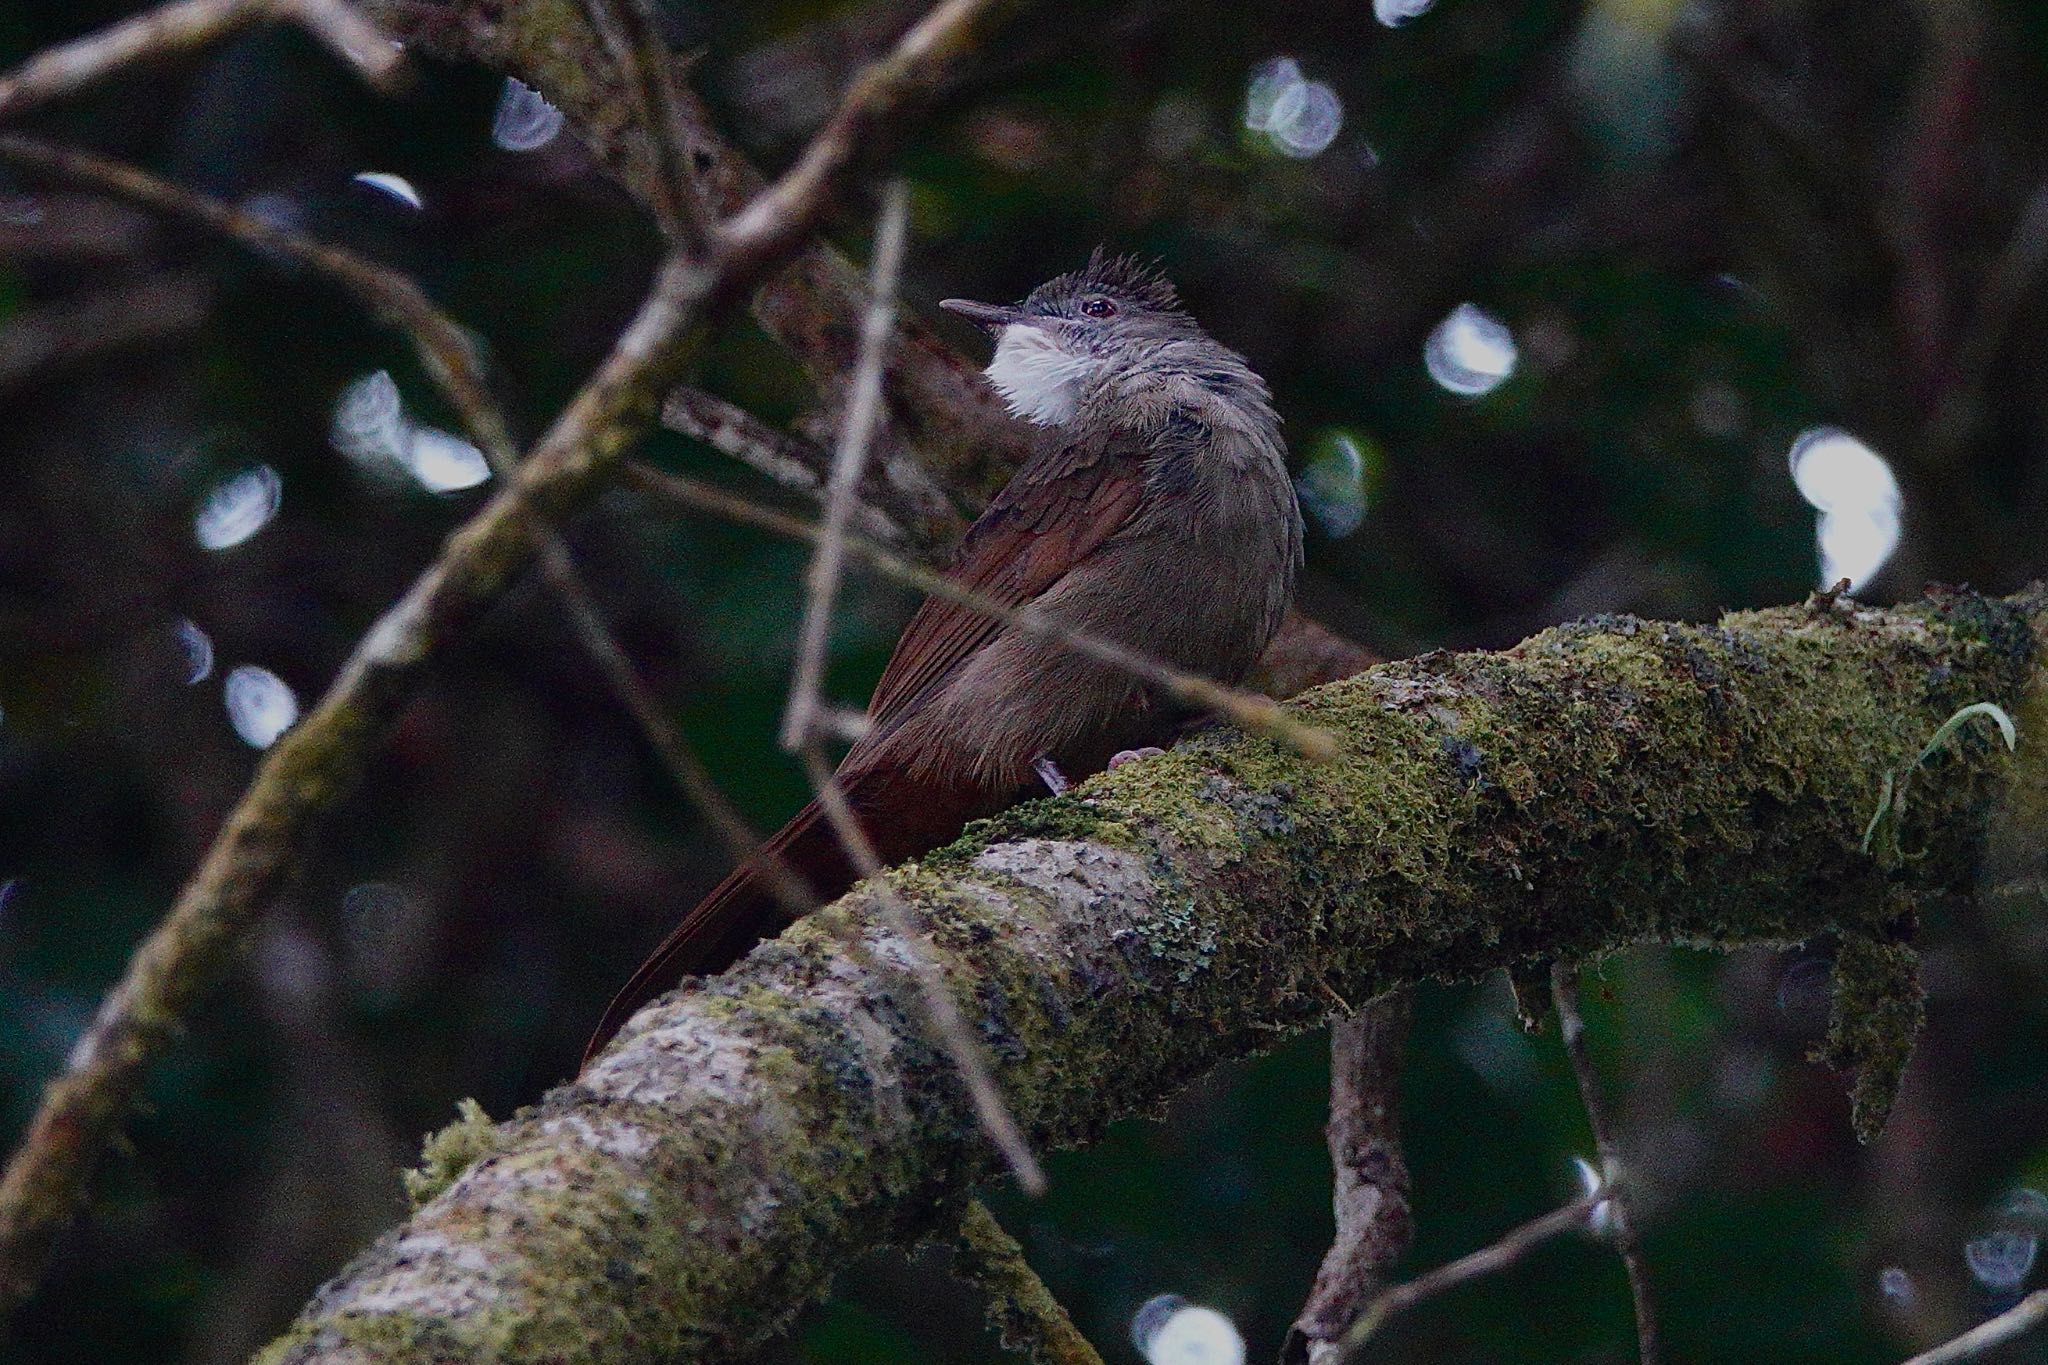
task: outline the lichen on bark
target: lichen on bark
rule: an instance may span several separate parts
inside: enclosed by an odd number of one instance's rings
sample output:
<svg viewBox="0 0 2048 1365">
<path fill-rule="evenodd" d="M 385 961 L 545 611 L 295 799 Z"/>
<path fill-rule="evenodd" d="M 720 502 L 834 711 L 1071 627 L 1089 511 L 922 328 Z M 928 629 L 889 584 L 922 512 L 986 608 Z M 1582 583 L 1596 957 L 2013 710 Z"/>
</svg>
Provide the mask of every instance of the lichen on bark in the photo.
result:
<svg viewBox="0 0 2048 1365">
<path fill-rule="evenodd" d="M 1607 618 L 1556 628 L 1500 654 L 1437 654 L 1380 668 L 1303 696 L 1301 716 L 1341 738 L 1338 757 L 1316 765 L 1271 742 L 1220 729 L 970 831 L 954 846 L 889 876 L 991 1057 L 1010 1109 L 1041 1148 L 1084 1143 L 1122 1115 L 1150 1111 L 1206 1069 L 1322 1021 L 1330 989 L 1357 1003 L 1422 978 L 1465 978 L 1525 961 L 1576 958 L 1646 941 L 1723 946 L 1870 934 L 1873 909 L 1896 886 L 1920 902 L 1971 884 L 1984 831 L 2015 766 L 2035 763 L 2032 746 L 1962 745 L 1922 776 L 1900 834 L 1913 859 L 1881 868 L 1859 843 L 1882 781 L 1962 704 L 1990 699 L 2014 708 L 2034 684 L 2042 595 L 2004 600 L 1961 597 L 1890 612 L 1843 605 L 1735 614 L 1710 627 Z M 482 1158 L 326 1288 L 268 1358 L 275 1361 L 486 1359 L 608 1362 L 726 1359 L 778 1329 L 853 1254 L 930 1235 L 995 1168 L 961 1083 L 917 1025 L 896 973 L 868 974 L 844 938 L 884 965 L 904 955 L 859 889 L 718 978 L 692 983 L 642 1013 L 579 1079 L 496 1129 Z"/>
</svg>

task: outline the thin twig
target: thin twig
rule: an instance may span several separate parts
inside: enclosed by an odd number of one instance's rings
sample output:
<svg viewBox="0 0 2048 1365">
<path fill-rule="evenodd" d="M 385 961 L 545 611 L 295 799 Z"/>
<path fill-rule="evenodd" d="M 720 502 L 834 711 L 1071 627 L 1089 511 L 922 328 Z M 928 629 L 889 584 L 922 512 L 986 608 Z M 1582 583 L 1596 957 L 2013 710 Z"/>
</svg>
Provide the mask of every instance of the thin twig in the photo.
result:
<svg viewBox="0 0 2048 1365">
<path fill-rule="evenodd" d="M 60 46 L 45 49 L 0 78 L 0 118 L 11 117 L 48 102 L 70 96 L 134 65 L 160 61 L 216 42 L 243 29 L 270 22 L 294 22 L 307 29 L 378 89 L 390 90 L 401 84 L 406 74 L 402 54 L 367 18 L 343 0 L 176 0 Z"/>
<path fill-rule="evenodd" d="M 803 751 L 805 765 L 823 811 L 861 878 L 865 880 L 885 923 L 903 946 L 905 962 L 916 986 L 929 1029 L 963 1079 L 981 1125 L 1006 1160 L 1022 1188 L 1034 1197 L 1044 1194 L 1047 1182 L 1033 1151 L 1000 1094 L 982 1050 L 946 986 L 944 976 L 923 948 L 926 940 L 909 909 L 882 874 L 886 870 L 829 764 L 814 744 Z"/>
<path fill-rule="evenodd" d="M 653 18 L 643 7 L 645 0 L 582 0 L 585 13 L 623 79 L 650 144 L 654 165 L 649 181 L 651 192 L 649 205 L 665 235 L 677 243 L 690 243 L 699 238 L 702 218 L 693 213 L 687 153 L 671 56 L 659 37 Z"/>
<path fill-rule="evenodd" d="M 1004 1229 L 981 1199 L 970 1200 L 955 1239 L 954 1273 L 981 1287 L 988 1296 L 988 1316 L 1004 1348 L 1025 1353 L 1036 1365 L 1103 1365 L 1102 1357 L 1077 1328 L 1067 1312 L 1028 1263 L 1018 1242 Z"/>
<path fill-rule="evenodd" d="M 664 401 L 663 424 L 734 459 L 782 487 L 822 501 L 832 455 L 803 438 L 772 426 L 747 410 L 717 395 L 686 385 L 673 390 Z M 861 532 L 929 559 L 956 545 L 968 522 L 919 465 L 907 460 L 895 465 L 872 468 L 862 483 L 856 514 Z"/>
<path fill-rule="evenodd" d="M 1402 1055 L 1409 1028 L 1413 993 L 1402 989 L 1368 1005 L 1355 1016 L 1339 1019 L 1332 1025 L 1330 1107 L 1327 1135 L 1335 1180 L 1333 1199 L 1335 1233 L 1306 1302 L 1280 1351 L 1283 1365 L 1318 1365 L 1337 1356 L 1338 1344 L 1365 1304 L 1384 1288 L 1388 1272 L 1413 1241 L 1414 1225 L 1409 1200 L 1409 1176 L 1401 1148 L 1397 1105 Z"/>
<path fill-rule="evenodd" d="M 1158 686 L 1192 708 L 1215 713 L 1239 727 L 1287 743 L 1308 758 L 1322 760 L 1335 756 L 1336 744 L 1328 732 L 1299 720 L 1269 697 L 1228 687 L 1076 628 L 1031 607 L 1011 607 L 858 535 L 845 537 L 846 550 L 885 577 L 984 614 L 1016 629 L 1059 641 L 1076 652 Z M 722 489 L 638 463 L 629 463 L 619 477 L 630 487 L 664 502 L 792 538 L 816 542 L 822 533 L 817 525 Z"/>
<path fill-rule="evenodd" d="M 1578 1199 L 1514 1229 L 1490 1245 L 1390 1289 L 1371 1302 L 1339 1343 L 1338 1361 L 1353 1361 L 1364 1344 L 1394 1317 L 1439 1294 L 1509 1268 L 1542 1243 L 1586 1226 L 1599 1208 L 1615 1191 L 1605 1184 Z"/>
<path fill-rule="evenodd" d="M 816 548 L 806 575 L 806 601 L 791 689 L 779 739 L 784 748 L 795 752 L 813 741 L 832 617 L 859 486 L 880 417 L 882 368 L 894 319 L 896 286 L 900 273 L 907 228 L 908 187 L 899 178 L 888 186 L 878 224 L 870 282 L 870 302 L 863 320 L 859 352 L 851 392 L 826 489 L 826 503 Z"/>
<path fill-rule="evenodd" d="M 706 769 L 697 754 L 644 683 L 600 615 L 585 582 L 560 538 L 552 535 L 542 549 L 540 562 L 545 580 L 554 591 L 578 639 L 680 789 L 702 815 L 735 863 L 757 859 L 779 904 L 794 918 L 818 908 L 816 893 L 784 858 L 766 847 Z"/>
<path fill-rule="evenodd" d="M 1580 1006 L 1577 967 L 1560 962 L 1552 968 L 1552 989 L 1562 1043 L 1568 1055 L 1595 1142 L 1603 1184 L 1615 1190 L 1609 1209 L 1613 1240 L 1626 1269 L 1633 1300 L 1641 1365 L 1656 1365 L 1660 1358 L 1659 1334 L 1647 1264 L 1633 1220 L 1620 1154 L 1599 1093 L 1599 1079 L 1584 1038 L 1585 1022 Z"/>
<path fill-rule="evenodd" d="M 253 780 L 165 917 L 139 947 L 55 1080 L 0 1181 L 0 1315 L 32 1293 L 57 1232 L 76 1208 L 99 1153 L 131 1104 L 148 1063 L 178 1034 L 190 1009 L 224 976 L 277 887 L 287 878 L 310 824 L 359 778 L 382 728 L 408 700 L 429 663 L 516 581 L 544 543 L 540 530 L 595 494 L 651 420 L 659 395 L 678 379 L 699 322 L 736 300 L 799 247 L 823 217 L 843 177 L 861 155 L 873 155 L 921 99 L 939 86 L 1021 0 L 949 0 L 855 84 L 817 146 L 799 161 L 800 178 L 779 182 L 713 234 L 701 255 L 672 255 L 604 362 L 491 500 L 451 537 L 440 556 L 363 637 L 319 703 L 266 753 Z"/>
<path fill-rule="evenodd" d="M 2048 1320 L 2048 1289 L 2041 1289 L 2029 1294 L 2008 1310 L 1947 1342 L 1911 1358 L 1903 1365 L 1950 1365 L 1979 1358 L 1994 1348 L 2024 1335 Z"/>
</svg>

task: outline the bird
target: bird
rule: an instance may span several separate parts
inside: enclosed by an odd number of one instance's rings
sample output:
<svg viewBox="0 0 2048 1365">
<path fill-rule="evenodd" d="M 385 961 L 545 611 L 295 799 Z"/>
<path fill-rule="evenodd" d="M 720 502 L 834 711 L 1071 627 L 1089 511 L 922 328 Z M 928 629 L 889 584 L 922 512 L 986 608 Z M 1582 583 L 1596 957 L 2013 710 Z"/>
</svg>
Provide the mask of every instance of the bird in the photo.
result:
<svg viewBox="0 0 2048 1365">
<path fill-rule="evenodd" d="M 1029 455 L 964 537 L 945 575 L 961 587 L 1225 684 L 1242 681 L 1280 625 L 1302 563 L 1303 526 L 1271 391 L 1246 360 L 1203 330 L 1158 267 L 1097 249 L 1082 269 L 1050 279 L 1013 306 L 946 298 L 939 306 L 982 326 L 995 341 L 985 375 L 1013 417 L 1032 427 Z M 953 600 L 928 597 L 901 635 L 867 708 L 867 728 L 837 767 L 837 782 L 884 864 L 915 858 L 956 838 L 968 823 L 1167 743 L 1195 716 L 1159 689 L 1047 636 L 1015 628 Z M 792 921 L 766 862 L 779 857 L 822 901 L 838 897 L 858 879 L 853 863 L 814 800 L 698 903 L 613 997 L 591 1039 L 584 1060 L 594 1057 L 635 1011 L 688 976 L 718 973 Z"/>
</svg>

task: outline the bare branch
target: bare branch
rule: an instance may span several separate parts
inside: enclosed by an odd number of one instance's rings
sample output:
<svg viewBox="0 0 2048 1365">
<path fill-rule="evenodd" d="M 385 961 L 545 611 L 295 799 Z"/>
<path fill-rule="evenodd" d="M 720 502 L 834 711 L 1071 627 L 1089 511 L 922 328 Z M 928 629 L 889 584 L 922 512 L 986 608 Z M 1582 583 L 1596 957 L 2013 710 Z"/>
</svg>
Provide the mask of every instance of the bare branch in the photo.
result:
<svg viewBox="0 0 2048 1365">
<path fill-rule="evenodd" d="M 378 89 L 393 90 L 406 76 L 401 52 L 373 24 L 344 0 L 176 0 L 59 47 L 46 49 L 0 78 L 0 119 L 11 117 L 48 102 L 73 95 L 129 67 L 164 60 L 214 43 L 243 29 L 270 22 L 294 22 L 307 29 Z"/>
<path fill-rule="evenodd" d="M 792 685 L 781 736 L 782 746 L 802 756 L 823 811 L 853 866 L 864 879 L 878 876 L 885 868 L 819 746 L 831 726 L 819 698 L 832 615 L 859 483 L 879 418 L 882 363 L 892 328 L 895 292 L 907 236 L 908 190 L 899 179 L 888 186 L 878 224 L 870 284 L 872 298 L 864 319 L 853 393 L 835 451 L 824 517 L 806 579 L 806 603 Z M 1043 1173 L 997 1091 L 981 1048 L 968 1029 L 924 947 L 909 911 L 890 891 L 877 891 L 885 912 L 905 946 L 908 971 L 916 985 L 931 1032 L 951 1058 L 968 1087 L 983 1126 L 1024 1187 L 1035 1196 L 1046 1188 Z"/>
<path fill-rule="evenodd" d="M 384 724 L 402 707 L 428 662 L 515 581 L 546 543 L 545 526 L 576 508 L 599 488 L 650 421 L 659 397 L 678 377 L 697 323 L 738 298 L 793 251 L 819 222 L 857 153 L 873 155 L 914 106 L 917 96 L 937 86 L 1019 0 L 950 0 L 853 88 L 816 150 L 799 161 L 800 181 L 779 182 L 733 221 L 714 230 L 703 253 L 665 261 L 647 298 L 602 365 L 496 494 L 449 542 L 438 559 L 362 639 L 318 705 L 267 752 L 250 786 L 164 919 L 137 949 L 126 971 L 72 1052 L 0 1182 L 0 1313 L 30 1294 L 57 1230 L 75 1209 L 99 1152 L 136 1093 L 145 1066 L 177 1033 L 187 1012 L 223 975 L 274 890 L 286 878 L 311 822 L 356 780 Z"/>
<path fill-rule="evenodd" d="M 1232 688 L 1184 671 L 1094 634 L 1081 631 L 1034 608 L 1008 606 L 871 541 L 849 534 L 844 541 L 848 551 L 883 575 L 928 594 L 964 605 L 1014 628 L 1058 640 L 1076 652 L 1160 687 L 1191 707 L 1220 715 L 1234 724 L 1285 743 L 1312 759 L 1328 758 L 1335 752 L 1329 735 L 1293 717 L 1269 697 Z M 680 476 L 633 464 L 620 476 L 629 486 L 670 504 L 757 527 L 779 535 L 815 541 L 823 535 L 820 528 L 804 520 L 754 503 L 750 499 Z"/>
<path fill-rule="evenodd" d="M 776 484 L 821 500 L 831 464 L 831 454 L 806 440 L 773 427 L 745 409 L 709 392 L 686 385 L 674 389 L 664 402 L 662 420 L 670 429 L 702 442 L 744 464 Z M 855 515 L 864 534 L 929 557 L 953 546 L 968 524 L 941 489 L 911 460 L 899 460 L 871 470 L 862 483 Z"/>
<path fill-rule="evenodd" d="M 1403 990 L 1366 1005 L 1356 1016 L 1338 1019 L 1331 1028 L 1331 1101 L 1327 1136 L 1335 1178 L 1334 1195 L 1335 1233 L 1305 1306 L 1289 1332 L 1280 1357 L 1289 1365 L 1318 1365 L 1338 1355 L 1338 1344 L 1365 1304 L 1383 1289 L 1387 1274 L 1413 1241 L 1414 1225 L 1409 1200 L 1409 1176 L 1399 1141 L 1398 1096 L 1401 1062 L 1412 1010 L 1412 993 Z"/>
<path fill-rule="evenodd" d="M 1646 1261 L 1633 1220 L 1619 1151 L 1599 1093 L 1599 1078 L 1584 1040 L 1585 1022 L 1580 1006 L 1576 968 L 1560 962 L 1552 967 L 1552 993 L 1559 1020 L 1561 1040 L 1569 1058 L 1594 1139 L 1601 1166 L 1602 1186 L 1614 1190 L 1609 1209 L 1613 1241 L 1625 1266 L 1633 1299 L 1641 1365 L 1656 1365 L 1660 1358 L 1659 1334 Z"/>
<path fill-rule="evenodd" d="M 2010 1309 L 1950 1341 L 1911 1358 L 1903 1365 L 1951 1365 L 1980 1358 L 1988 1352 L 2029 1332 L 2048 1320 L 2048 1288 L 2030 1293 Z"/>
<path fill-rule="evenodd" d="M 907 231 L 908 190 L 899 179 L 888 187 L 878 226 L 870 284 L 870 302 L 863 320 L 859 360 L 827 487 L 824 517 L 806 578 L 806 609 L 801 626 L 792 686 L 779 739 L 792 752 L 812 743 L 835 598 L 845 553 L 845 541 L 856 505 L 856 495 L 880 418 L 882 364 L 893 321 L 896 291 Z"/>
<path fill-rule="evenodd" d="M 1586 1226 L 1600 1205 L 1614 1192 L 1605 1185 L 1575 1201 L 1516 1228 L 1488 1246 L 1384 1292 L 1370 1303 L 1341 1341 L 1336 1359 L 1343 1361 L 1355 1359 L 1359 1350 L 1390 1319 L 1437 1295 L 1507 1269 L 1543 1243 Z"/>
<path fill-rule="evenodd" d="M 1025 1352 L 1035 1365 L 1103 1365 L 1102 1357 L 1078 1330 L 1070 1316 L 1027 1262 L 1021 1248 L 979 1199 L 969 1203 L 955 1238 L 954 1273 L 980 1286 L 989 1297 L 988 1314 L 1005 1348 Z"/>
</svg>

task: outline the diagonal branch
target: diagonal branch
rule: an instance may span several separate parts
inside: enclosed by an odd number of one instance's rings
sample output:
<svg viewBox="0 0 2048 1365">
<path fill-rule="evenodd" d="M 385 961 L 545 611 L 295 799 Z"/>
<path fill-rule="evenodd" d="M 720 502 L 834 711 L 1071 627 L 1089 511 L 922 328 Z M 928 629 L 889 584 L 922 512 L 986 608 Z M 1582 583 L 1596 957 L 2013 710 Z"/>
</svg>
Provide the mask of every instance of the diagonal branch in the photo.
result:
<svg viewBox="0 0 2048 1365">
<path fill-rule="evenodd" d="M 492 395 L 477 350 L 462 327 L 437 308 L 411 278 L 351 250 L 310 238 L 124 163 L 17 135 L 0 134 L 0 163 L 122 199 L 206 227 L 257 252 L 291 261 L 334 280 L 371 312 L 404 333 L 420 361 L 500 477 L 509 473 L 518 459 L 505 414 Z M 759 842 L 642 681 L 607 626 L 563 539 L 550 529 L 540 552 L 540 571 L 584 649 L 671 776 L 736 862 L 751 856 Z M 774 890 L 793 914 L 812 909 L 816 900 L 779 858 L 769 860 Z"/>
<path fill-rule="evenodd" d="M 740 298 L 805 240 L 860 157 L 875 155 L 929 91 L 939 87 L 1020 0 L 948 0 L 853 86 L 841 111 L 786 179 L 711 233 L 702 254 L 669 258 L 650 294 L 598 370 L 493 498 L 449 540 L 440 557 L 362 639 L 318 705 L 265 755 L 256 776 L 166 916 L 140 947 L 54 1082 L 0 1183 L 0 1313 L 31 1293 L 56 1232 L 76 1208 L 99 1152 L 133 1100 L 146 1065 L 175 1036 L 187 1012 L 224 974 L 261 910 L 288 875 L 311 823 L 356 779 L 378 737 L 443 648 L 497 601 L 546 543 L 545 528 L 593 496 L 652 419 L 659 396 L 679 378 L 692 335 L 702 320 Z"/>
<path fill-rule="evenodd" d="M 1024 1258 L 1022 1249 L 981 1201 L 970 1201 L 955 1238 L 954 1273 L 979 1285 L 989 1295 L 989 1317 L 1005 1347 L 1025 1352 L 1036 1365 L 1103 1365 L 1103 1360 Z"/>
<path fill-rule="evenodd" d="M 2048 598 L 2040 589 L 2003 602 L 1964 594 L 1903 610 L 1793 608 L 1731 615 L 1711 628 L 1611 618 L 1546 632 L 1503 654 L 1434 655 L 1314 690 L 1293 708 L 1340 739 L 1336 762 L 1306 763 L 1267 741 L 1218 729 L 1084 785 L 1073 797 L 1025 805 L 886 881 L 919 920 L 1026 1136 L 1040 1150 L 1089 1141 L 1119 1117 L 1152 1108 L 1210 1067 L 1321 1022 L 1328 989 L 1357 1001 L 1430 977 L 1468 978 L 1526 958 L 1574 959 L 1646 940 L 1732 947 L 1866 925 L 1886 877 L 1958 887 L 1974 884 L 1979 843 L 2010 781 L 2048 781 L 2036 741 L 2014 755 L 1975 735 L 1931 770 L 1902 834 L 1914 858 L 1880 870 L 1859 846 L 1883 770 L 1909 760 L 1964 700 L 2037 705 Z M 694 982 L 641 1013 L 580 1078 L 470 1145 L 480 1158 L 327 1286 L 265 1365 L 484 1358 L 506 1362 L 728 1360 L 768 1336 L 861 1251 L 925 1237 L 995 1167 L 968 1093 L 905 1000 L 876 990 L 845 944 L 884 960 L 904 953 L 869 888 L 825 908 L 716 979 Z"/>
<path fill-rule="evenodd" d="M 1994 1349 L 2030 1332 L 2048 1320 L 2048 1288 L 2027 1295 L 2011 1308 L 1950 1341 L 1911 1358 L 1903 1365 L 1956 1365 L 1981 1358 Z"/>
<path fill-rule="evenodd" d="M 1391 1288 L 1372 1300 L 1337 1344 L 1334 1358 L 1340 1361 L 1354 1360 L 1362 1347 L 1391 1319 L 1441 1294 L 1508 1269 L 1538 1247 L 1555 1238 L 1585 1228 L 1612 1193 L 1611 1188 L 1604 1185 L 1565 1205 L 1519 1226 L 1485 1247 Z"/>
<path fill-rule="evenodd" d="M 400 51 L 347 0 L 175 0 L 77 40 L 43 51 L 0 78 L 0 119 L 16 116 L 48 102 L 71 96 L 124 70 L 209 46 L 243 29 L 270 22 L 292 22 L 304 27 L 375 87 L 388 92 L 401 84 L 406 71 Z"/>
</svg>

